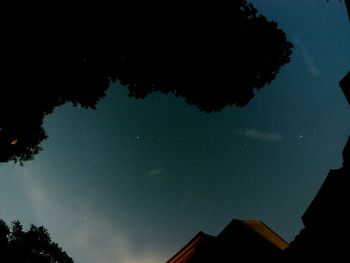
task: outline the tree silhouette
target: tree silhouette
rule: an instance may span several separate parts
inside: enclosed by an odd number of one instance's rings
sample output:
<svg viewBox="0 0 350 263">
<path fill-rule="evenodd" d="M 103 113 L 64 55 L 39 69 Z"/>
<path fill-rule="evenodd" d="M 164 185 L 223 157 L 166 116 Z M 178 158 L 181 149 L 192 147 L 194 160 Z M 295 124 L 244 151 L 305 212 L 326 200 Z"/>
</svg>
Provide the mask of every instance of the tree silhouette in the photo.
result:
<svg viewBox="0 0 350 263">
<path fill-rule="evenodd" d="M 0 262 L 9 263 L 73 263 L 73 261 L 59 246 L 51 241 L 49 234 L 44 227 L 37 227 L 32 224 L 28 232 L 24 232 L 21 224 L 17 221 L 12 223 L 12 228 L 10 229 L 3 220 L 0 220 Z"/>
<path fill-rule="evenodd" d="M 154 91 L 173 94 L 183 97 L 187 103 L 195 105 L 201 110 L 208 112 L 220 110 L 228 105 L 245 106 L 254 97 L 254 89 L 260 89 L 275 78 L 281 66 L 289 62 L 293 44 L 287 41 L 284 31 L 277 28 L 277 23 L 269 21 L 245 0 L 234 0 L 223 3 L 196 4 L 185 1 L 145 1 L 141 4 L 130 1 L 116 1 L 112 6 L 99 9 L 95 6 L 84 5 L 78 8 L 57 6 L 53 9 L 40 7 L 16 7 L 5 22 L 2 34 L 1 60 L 0 133 L 0 162 L 17 161 L 22 163 L 33 158 L 41 149 L 40 144 L 47 136 L 42 126 L 44 116 L 52 112 L 54 108 L 67 102 L 87 108 L 94 108 L 96 104 L 104 95 L 111 82 L 117 80 L 129 89 L 129 96 L 142 99 Z"/>
</svg>

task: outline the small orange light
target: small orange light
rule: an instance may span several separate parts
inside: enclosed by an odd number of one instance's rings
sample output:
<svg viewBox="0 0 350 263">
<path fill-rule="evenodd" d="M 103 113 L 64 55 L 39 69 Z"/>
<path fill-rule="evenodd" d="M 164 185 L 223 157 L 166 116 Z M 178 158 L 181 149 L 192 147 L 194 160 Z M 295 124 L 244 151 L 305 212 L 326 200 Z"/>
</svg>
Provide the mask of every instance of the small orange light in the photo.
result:
<svg viewBox="0 0 350 263">
<path fill-rule="evenodd" d="M 13 139 L 15 140 L 12 140 L 10 144 L 13 145 L 17 144 L 18 140 L 17 139 Z"/>
</svg>

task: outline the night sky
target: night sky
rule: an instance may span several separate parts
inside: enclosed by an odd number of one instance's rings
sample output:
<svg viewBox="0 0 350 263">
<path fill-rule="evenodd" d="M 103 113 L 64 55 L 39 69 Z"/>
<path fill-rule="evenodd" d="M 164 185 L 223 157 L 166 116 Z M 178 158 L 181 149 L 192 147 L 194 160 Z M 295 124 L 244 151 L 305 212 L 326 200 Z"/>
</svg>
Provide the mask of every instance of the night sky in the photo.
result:
<svg viewBox="0 0 350 263">
<path fill-rule="evenodd" d="M 220 112 L 204 113 L 172 95 L 153 94 L 141 101 L 127 97 L 127 89 L 115 83 L 111 86 L 106 97 L 98 105 L 96 111 L 74 108 L 68 104 L 56 109 L 55 113 L 45 118 L 45 127 L 50 138 L 43 143 L 44 150 L 32 161 L 25 163 L 24 167 L 11 163 L 0 165 L 0 217 L 7 222 L 18 219 L 27 227 L 31 223 L 47 227 L 52 237 L 77 262 L 159 263 L 167 260 L 201 230 L 215 236 L 233 219 L 261 219 L 287 241 L 291 241 L 302 228 L 301 216 L 315 195 L 330 169 L 341 167 L 341 153 L 350 131 L 350 108 L 337 84 L 350 68 L 350 26 L 343 2 L 308 0 L 254 0 L 253 3 L 262 14 L 275 21 L 295 46 L 290 63 L 282 68 L 276 80 L 256 94 L 255 98 L 244 108 L 229 107 Z"/>
</svg>

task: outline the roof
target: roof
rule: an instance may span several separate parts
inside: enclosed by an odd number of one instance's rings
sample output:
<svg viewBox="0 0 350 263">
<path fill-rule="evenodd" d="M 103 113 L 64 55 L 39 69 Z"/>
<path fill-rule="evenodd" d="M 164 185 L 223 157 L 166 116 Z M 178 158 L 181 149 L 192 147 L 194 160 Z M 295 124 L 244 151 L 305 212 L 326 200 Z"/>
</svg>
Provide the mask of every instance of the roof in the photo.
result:
<svg viewBox="0 0 350 263">
<path fill-rule="evenodd" d="M 215 249 L 216 246 L 212 247 L 213 244 L 222 245 L 222 243 L 232 245 L 232 240 L 224 238 L 227 237 L 236 237 L 240 238 L 240 235 L 245 235 L 251 233 L 255 236 L 257 235 L 269 244 L 272 244 L 271 248 L 273 247 L 279 250 L 284 250 L 290 245 L 278 235 L 270 228 L 260 220 L 240 220 L 234 219 L 229 223 L 221 233 L 216 237 L 200 232 L 194 237 L 178 252 L 171 258 L 166 263 L 177 263 L 196 262 L 198 256 L 204 256 L 198 254 L 197 248 L 203 245 L 210 245 L 204 249 L 208 250 Z"/>
<path fill-rule="evenodd" d="M 345 76 L 340 82 L 341 83 L 339 83 L 350 105 L 350 70 Z"/>
<path fill-rule="evenodd" d="M 270 228 L 264 223 L 260 220 L 243 220 L 233 219 L 231 222 L 219 235 L 222 235 L 224 232 L 229 231 L 230 228 L 234 228 L 244 226 L 248 229 L 272 244 L 278 248 L 282 250 L 286 249 L 289 245 L 289 244 Z"/>
<path fill-rule="evenodd" d="M 289 246 L 287 242 L 283 239 L 276 233 L 264 223 L 260 220 L 236 220 L 239 221 L 258 234 L 266 240 L 270 242 L 281 249 L 285 249 Z"/>
<path fill-rule="evenodd" d="M 345 3 L 346 5 L 349 18 L 349 22 L 350 20 L 350 0 L 345 0 Z"/>
<path fill-rule="evenodd" d="M 187 262 L 187 260 L 193 256 L 194 256 L 196 247 L 201 244 L 205 243 L 213 239 L 214 239 L 214 237 L 204 233 L 205 232 L 199 232 L 198 234 L 181 249 L 171 258 L 166 262 L 169 263 L 176 263 Z"/>
</svg>

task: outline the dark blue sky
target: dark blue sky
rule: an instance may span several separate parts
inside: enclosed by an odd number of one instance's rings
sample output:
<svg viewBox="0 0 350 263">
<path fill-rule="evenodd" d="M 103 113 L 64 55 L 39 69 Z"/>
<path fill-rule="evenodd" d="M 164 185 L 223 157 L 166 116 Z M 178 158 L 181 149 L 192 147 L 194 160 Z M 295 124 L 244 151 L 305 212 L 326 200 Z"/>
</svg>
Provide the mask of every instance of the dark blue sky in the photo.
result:
<svg viewBox="0 0 350 263">
<path fill-rule="evenodd" d="M 21 167 L 14 164 L 0 165 L 0 217 L 8 222 L 19 218 L 27 227 L 29 223 L 46 226 L 54 239 L 78 262 L 159 263 L 168 259 L 200 230 L 215 235 L 233 218 L 262 220 L 289 242 L 302 227 L 300 218 L 322 183 L 329 169 L 340 167 L 341 154 L 350 130 L 350 109 L 337 83 L 350 68 L 350 28 L 344 3 L 312 0 L 254 0 L 254 4 L 262 14 L 276 21 L 287 34 L 288 39 L 295 45 L 291 62 L 282 68 L 276 80 L 259 92 L 246 108 L 228 108 L 218 113 L 203 113 L 171 95 L 154 94 L 143 100 L 128 99 L 127 89 L 116 84 L 111 87 L 106 98 L 100 102 L 96 111 L 73 108 L 69 105 L 62 106 L 45 119 L 45 126 L 50 137 L 43 145 L 44 149 L 35 159 Z"/>
</svg>

